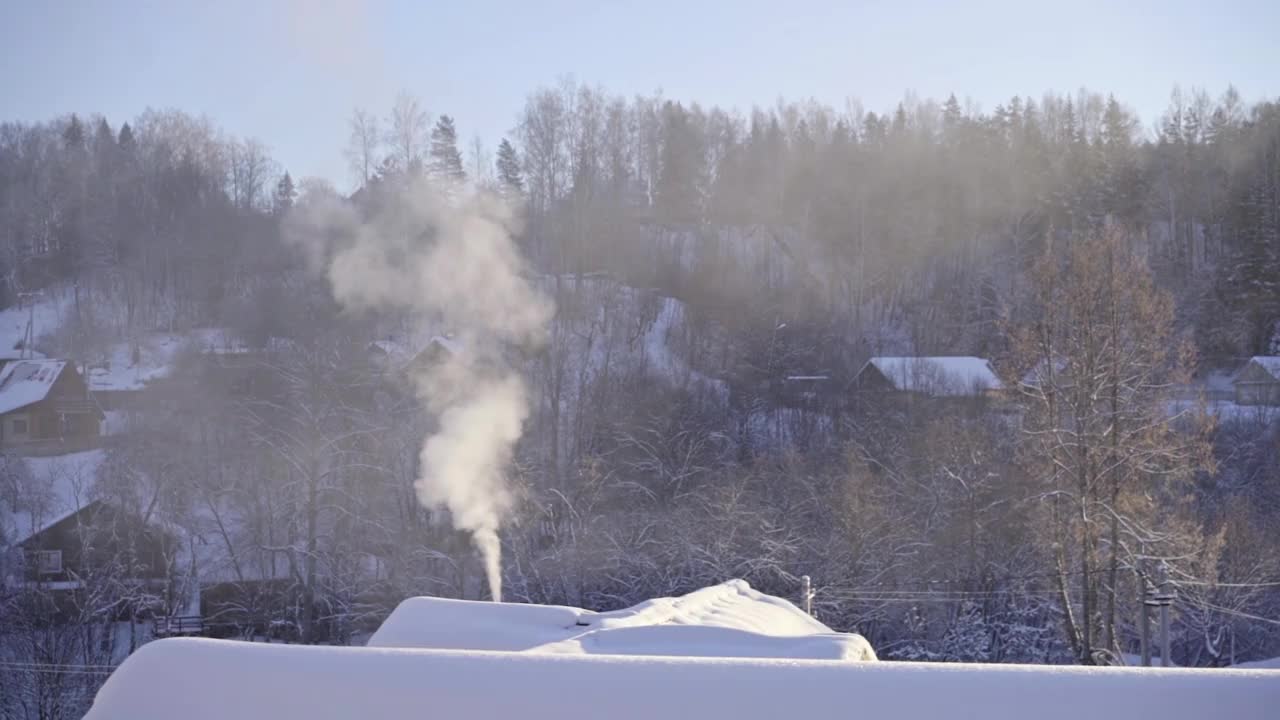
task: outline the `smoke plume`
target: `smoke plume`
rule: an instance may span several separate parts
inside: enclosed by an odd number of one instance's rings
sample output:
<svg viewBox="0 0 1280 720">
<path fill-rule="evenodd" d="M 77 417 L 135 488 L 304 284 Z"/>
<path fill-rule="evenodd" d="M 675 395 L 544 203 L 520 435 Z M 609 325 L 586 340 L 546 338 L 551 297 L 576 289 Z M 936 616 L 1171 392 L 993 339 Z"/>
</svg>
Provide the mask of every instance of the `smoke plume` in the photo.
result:
<svg viewBox="0 0 1280 720">
<path fill-rule="evenodd" d="M 484 560 L 492 597 L 501 598 L 500 526 L 511 500 L 504 476 L 530 407 L 523 381 L 506 358 L 511 347 L 539 344 L 552 313 L 551 303 L 524 278 L 522 259 L 512 239 L 516 229 L 511 208 L 494 198 L 480 194 L 457 205 L 445 201 L 424 182 L 373 200 L 374 210 L 363 218 L 351 204 L 330 196 L 302 200 L 286 225 L 286 237 L 307 251 L 316 269 L 326 274 L 335 298 L 349 309 L 409 310 L 425 322 L 439 322 L 455 331 L 455 350 L 440 362 L 415 369 L 414 388 L 437 422 L 437 430 L 423 441 L 416 492 L 424 507 L 449 509 L 455 527 L 469 531 Z"/>
</svg>

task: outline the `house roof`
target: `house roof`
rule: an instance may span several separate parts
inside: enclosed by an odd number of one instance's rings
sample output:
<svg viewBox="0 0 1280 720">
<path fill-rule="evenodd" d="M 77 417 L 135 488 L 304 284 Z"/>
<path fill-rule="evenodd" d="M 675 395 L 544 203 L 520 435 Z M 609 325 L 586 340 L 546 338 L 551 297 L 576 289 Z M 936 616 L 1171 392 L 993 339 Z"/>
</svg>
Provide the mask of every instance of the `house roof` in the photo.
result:
<svg viewBox="0 0 1280 720">
<path fill-rule="evenodd" d="M 908 356 L 904 357 L 872 357 L 860 371 L 859 376 L 866 372 L 867 367 L 875 367 L 897 390 L 918 392 L 935 396 L 967 396 L 991 389 L 1002 389 L 1003 385 L 986 359 L 969 356 Z"/>
<path fill-rule="evenodd" d="M 7 364 L 0 373 L 0 415 L 43 401 L 67 365 L 65 360 L 21 360 Z"/>
<path fill-rule="evenodd" d="M 1257 365 L 1273 378 L 1280 382 L 1280 356 L 1255 356 L 1250 359 L 1249 364 Z"/>
<path fill-rule="evenodd" d="M 100 467 L 105 459 L 105 452 L 102 448 L 88 451 L 55 456 L 14 458 L 7 462 L 19 462 L 26 467 L 21 471 L 24 487 L 21 505 L 11 507 L 0 500 L 0 544 L 19 544 L 92 504 L 93 490 Z"/>
<path fill-rule="evenodd" d="M 571 607 L 465 601 L 420 597 L 403 601 L 369 641 L 369 647 L 422 648 L 521 652 L 564 655 L 659 655 L 697 657 L 755 657 L 845 660 L 875 660 L 869 644 L 857 634 L 836 633 L 783 599 L 757 592 L 744 581 L 734 580 L 678 597 L 653 599 L 623 610 L 599 613 Z"/>
</svg>

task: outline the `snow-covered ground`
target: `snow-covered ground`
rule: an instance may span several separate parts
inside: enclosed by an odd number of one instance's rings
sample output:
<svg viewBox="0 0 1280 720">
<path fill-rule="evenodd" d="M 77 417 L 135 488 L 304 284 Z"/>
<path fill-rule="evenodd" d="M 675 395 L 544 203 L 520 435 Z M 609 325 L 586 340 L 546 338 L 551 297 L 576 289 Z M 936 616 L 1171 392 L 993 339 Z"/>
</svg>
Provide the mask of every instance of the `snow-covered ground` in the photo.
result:
<svg viewBox="0 0 1280 720">
<path fill-rule="evenodd" d="M 1162 720 L 1273 719 L 1280 704 L 1280 670 L 1234 671 L 903 663 L 854 663 L 802 660 L 597 656 L 379 648 L 342 648 L 177 638 L 150 643 L 129 658 L 101 688 L 88 720 L 254 719 L 293 720 L 437 718 L 558 720 L 684 718 L 894 718 L 898 720 L 938 720 L 944 718 L 1075 720 L 1084 717 L 1158 718 Z"/>
<path fill-rule="evenodd" d="M 74 299 L 72 295 L 59 288 L 48 288 L 34 301 L 34 310 L 31 305 L 13 305 L 0 311 L 0 359 L 16 359 L 21 354 L 17 351 L 26 335 L 28 320 L 34 320 L 34 341 L 58 329 L 67 314 Z M 37 353 L 35 357 L 44 357 Z"/>
<path fill-rule="evenodd" d="M 464 601 L 422 597 L 404 600 L 369 641 L 369 647 L 503 651 L 562 654 L 785 658 L 842 660 L 876 660 L 870 645 L 859 635 L 835 632 L 786 601 L 754 590 L 745 581 L 735 580 L 674 598 L 657 598 L 623 610 L 600 613 L 569 607 Z"/>
<path fill-rule="evenodd" d="M 103 359 L 92 364 L 88 370 L 90 390 L 96 392 L 141 390 L 149 382 L 167 376 L 177 351 L 188 343 L 185 337 L 164 333 L 155 333 L 138 343 L 138 356 L 134 357 L 133 344 L 127 342 L 115 343 L 108 348 Z"/>
</svg>

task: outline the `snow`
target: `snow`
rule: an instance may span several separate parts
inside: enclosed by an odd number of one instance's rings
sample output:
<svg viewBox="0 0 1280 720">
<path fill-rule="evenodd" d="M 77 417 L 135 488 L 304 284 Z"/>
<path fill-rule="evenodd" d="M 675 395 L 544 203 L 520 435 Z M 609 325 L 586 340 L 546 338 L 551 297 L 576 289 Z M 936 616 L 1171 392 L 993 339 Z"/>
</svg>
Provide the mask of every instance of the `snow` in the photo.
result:
<svg viewBox="0 0 1280 720">
<path fill-rule="evenodd" d="M 858 717 L 916 720 L 951 718 L 1075 720 L 1105 707 L 1107 716 L 1182 720 L 1227 717 L 1237 720 L 1273 718 L 1280 703 L 1280 671 L 1105 668 L 909 663 L 854 663 L 802 660 L 595 656 L 438 650 L 307 646 L 183 638 L 148 643 L 126 661 L 103 685 L 87 718 L 91 720 L 248 719 L 297 720 L 436 718 L 566 720 L 582 719 L 727 718 L 731 719 Z"/>
<path fill-rule="evenodd" d="M 524 651 L 565 639 L 575 632 L 579 617 L 591 611 L 568 607 L 470 601 L 425 597 L 415 597 L 403 601 L 367 642 L 370 647 L 459 649 L 495 651 Z"/>
<path fill-rule="evenodd" d="M 25 336 L 28 321 L 34 318 L 34 333 L 37 340 L 43 335 L 57 329 L 62 323 L 62 318 L 66 315 L 73 300 L 73 296 L 58 289 L 47 289 L 37 301 L 33 308 L 29 305 L 14 305 L 0 311 L 0 359 L 20 359 L 19 348 Z M 35 358 L 43 358 L 42 354 L 36 353 Z"/>
<path fill-rule="evenodd" d="M 839 660 L 875 660 L 871 647 L 861 636 L 835 632 L 784 600 L 757 592 L 742 580 L 733 580 L 679 597 L 653 599 L 627 609 L 601 613 L 576 608 L 414 597 L 401 603 L 368 643 L 372 647 L 501 651 L 562 654 L 646 655 L 799 658 Z"/>
<path fill-rule="evenodd" d="M 105 459 L 105 450 L 97 449 L 89 451 L 49 457 L 29 457 L 10 461 L 25 463 L 27 472 L 24 481 L 31 484 L 19 496 L 24 498 L 24 504 L 18 507 L 8 507 L 0 501 L 0 538 L 18 542 L 58 522 L 88 505 L 92 498 L 91 493 L 99 468 Z"/>
<path fill-rule="evenodd" d="M 188 341 L 194 345 L 200 352 L 218 355 L 240 355 L 252 352 L 251 348 L 232 331 L 226 328 L 199 328 L 191 330 L 188 336 Z"/>
<path fill-rule="evenodd" d="M 1203 407 L 1206 412 L 1221 421 L 1231 421 L 1270 422 L 1280 417 L 1280 406 L 1250 405 L 1239 405 L 1232 400 L 1206 401 Z M 1200 407 L 1199 401 L 1193 400 L 1173 400 L 1168 403 L 1168 412 L 1172 416 L 1197 412 Z"/>
<path fill-rule="evenodd" d="M 0 373 L 0 414 L 5 414 L 44 400 L 66 365 L 66 361 L 56 360 L 21 360 L 8 363 Z"/>
<path fill-rule="evenodd" d="M 919 357 L 874 357 L 867 361 L 889 380 L 898 391 L 918 391 L 933 395 L 966 396 L 982 390 L 1004 388 L 986 359 L 967 356 L 923 356 Z"/>
<path fill-rule="evenodd" d="M 141 390 L 150 382 L 168 376 L 175 356 L 186 341 L 181 336 L 166 334 L 154 334 L 138 343 L 138 361 L 134 362 L 132 343 L 126 342 L 114 344 L 107 349 L 105 360 L 90 367 L 88 374 L 89 389 L 94 392 L 132 391 Z"/>
<path fill-rule="evenodd" d="M 1260 367 L 1275 379 L 1280 380 L 1280 356 L 1255 356 L 1250 359 L 1250 362 Z"/>
</svg>

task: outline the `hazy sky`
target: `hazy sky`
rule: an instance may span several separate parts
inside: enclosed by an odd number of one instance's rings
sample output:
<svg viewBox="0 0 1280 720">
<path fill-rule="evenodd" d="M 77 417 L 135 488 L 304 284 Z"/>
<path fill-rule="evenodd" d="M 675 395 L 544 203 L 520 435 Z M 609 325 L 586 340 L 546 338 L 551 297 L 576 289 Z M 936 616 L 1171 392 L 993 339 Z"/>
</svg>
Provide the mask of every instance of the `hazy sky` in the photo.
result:
<svg viewBox="0 0 1280 720">
<path fill-rule="evenodd" d="M 1163 108 L 1174 83 L 1208 88 L 1216 96 L 1231 81 L 1248 101 L 1280 95 L 1280 0 L 1113 2 L 1019 2 L 810 2 L 802 0 L 583 2 L 536 0 L 530 2 L 326 0 L 107 1 L 17 0 L 5 6 L 0 27 L 0 119 L 40 120 L 71 111 L 104 113 L 115 126 L 150 106 L 203 113 L 228 132 L 260 138 L 295 176 L 320 175 L 349 185 L 342 153 L 350 110 L 359 105 L 383 115 L 402 88 L 420 97 L 431 112 L 453 114 L 464 142 L 479 133 L 491 148 L 511 127 L 528 91 L 567 75 L 624 95 L 661 90 L 670 98 L 745 109 L 780 97 L 814 99 L 841 108 L 846 97 L 858 97 L 871 110 L 889 109 L 909 90 L 923 97 L 967 96 L 987 110 L 1014 94 L 1040 96 L 1045 90 L 1091 89 L 1114 93 L 1151 123 Z"/>
</svg>

